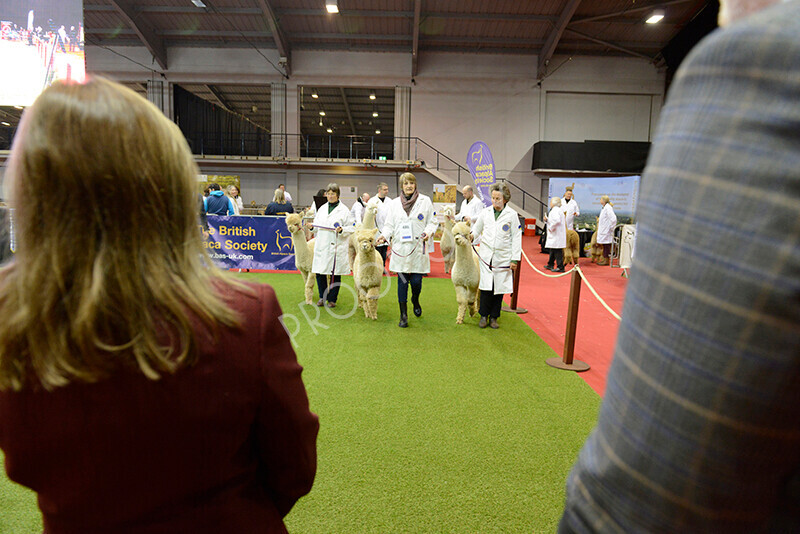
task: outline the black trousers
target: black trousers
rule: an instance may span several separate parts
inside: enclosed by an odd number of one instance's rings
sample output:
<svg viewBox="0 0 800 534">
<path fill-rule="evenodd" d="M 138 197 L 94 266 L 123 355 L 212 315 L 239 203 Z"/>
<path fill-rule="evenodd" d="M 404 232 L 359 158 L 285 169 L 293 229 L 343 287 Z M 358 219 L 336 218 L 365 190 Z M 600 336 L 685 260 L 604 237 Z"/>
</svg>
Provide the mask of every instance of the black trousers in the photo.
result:
<svg viewBox="0 0 800 534">
<path fill-rule="evenodd" d="M 501 312 L 504 294 L 494 294 L 493 290 L 480 290 L 480 296 L 479 315 L 483 317 L 487 316 L 495 318 L 499 318 Z"/>
<path fill-rule="evenodd" d="M 421 290 L 423 274 L 419 273 L 398 273 L 398 303 L 407 303 L 408 286 L 411 285 L 412 292 L 412 296 L 419 296 Z"/>
<path fill-rule="evenodd" d="M 549 249 L 550 251 L 548 263 L 547 265 L 550 267 L 553 267 L 555 261 L 558 270 L 564 269 L 563 249 Z"/>
<path fill-rule="evenodd" d="M 610 257 L 611 249 L 611 245 L 610 243 L 608 244 L 603 244 L 603 257 L 608 258 Z"/>
<path fill-rule="evenodd" d="M 341 275 L 334 275 L 331 280 L 331 285 L 328 287 L 327 278 L 328 275 L 322 274 L 316 274 L 316 279 L 318 287 L 320 298 L 325 299 L 329 302 L 334 303 L 337 301 L 341 282 Z"/>
<path fill-rule="evenodd" d="M 385 267 L 385 264 L 387 256 L 388 249 L 388 245 L 384 245 L 386 246 L 382 246 L 376 247 L 377 252 L 378 251 L 382 258 L 384 267 Z"/>
</svg>

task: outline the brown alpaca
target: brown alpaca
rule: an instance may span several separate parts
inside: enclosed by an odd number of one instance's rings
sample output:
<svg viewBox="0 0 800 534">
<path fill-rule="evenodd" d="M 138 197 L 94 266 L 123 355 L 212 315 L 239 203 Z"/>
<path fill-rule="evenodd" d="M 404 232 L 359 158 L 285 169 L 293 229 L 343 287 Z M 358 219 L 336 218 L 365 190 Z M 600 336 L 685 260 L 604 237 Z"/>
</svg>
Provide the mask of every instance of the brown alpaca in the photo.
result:
<svg viewBox="0 0 800 534">
<path fill-rule="evenodd" d="M 577 265 L 580 257 L 580 238 L 578 232 L 574 230 L 567 230 L 567 246 L 563 249 L 564 253 L 564 264 L 572 263 Z"/>
<path fill-rule="evenodd" d="M 602 255 L 603 253 L 603 245 L 597 243 L 597 230 L 592 235 L 590 244 L 591 258 L 591 262 L 600 265 L 604 264 Z"/>
<path fill-rule="evenodd" d="M 313 262 L 314 250 L 314 239 L 306 241 L 302 220 L 304 213 L 300 212 L 301 213 L 287 214 L 285 220 L 288 230 L 290 231 L 295 254 L 295 264 L 303 279 L 304 287 L 304 298 L 306 304 L 313 304 L 313 289 L 315 277 L 311 271 Z"/>
</svg>

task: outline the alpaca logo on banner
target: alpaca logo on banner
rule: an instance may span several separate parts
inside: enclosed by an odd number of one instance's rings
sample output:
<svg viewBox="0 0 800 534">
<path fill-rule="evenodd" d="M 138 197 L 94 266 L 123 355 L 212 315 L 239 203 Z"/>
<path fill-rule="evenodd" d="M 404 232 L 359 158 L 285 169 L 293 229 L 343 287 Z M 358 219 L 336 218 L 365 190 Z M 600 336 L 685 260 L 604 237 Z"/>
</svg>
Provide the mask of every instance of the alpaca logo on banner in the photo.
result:
<svg viewBox="0 0 800 534">
<path fill-rule="evenodd" d="M 493 158 L 488 146 L 484 142 L 478 141 L 473 144 L 468 151 L 467 160 L 467 165 L 473 178 L 477 191 L 478 196 L 486 206 L 491 206 L 491 196 L 488 189 L 496 182 L 495 168 Z"/>
</svg>

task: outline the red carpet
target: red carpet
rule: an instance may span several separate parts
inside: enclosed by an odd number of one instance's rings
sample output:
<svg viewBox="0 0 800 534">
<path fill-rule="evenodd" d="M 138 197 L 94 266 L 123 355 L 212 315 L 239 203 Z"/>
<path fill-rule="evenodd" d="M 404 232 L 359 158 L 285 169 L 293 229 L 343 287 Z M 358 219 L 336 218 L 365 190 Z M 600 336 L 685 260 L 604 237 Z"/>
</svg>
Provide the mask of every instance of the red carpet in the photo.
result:
<svg viewBox="0 0 800 534">
<path fill-rule="evenodd" d="M 531 269 L 523 257 L 518 307 L 525 308 L 529 313 L 519 315 L 560 357 L 563 353 L 570 282 L 571 275 L 555 279 L 542 276 Z M 574 358 L 588 363 L 592 369 L 579 374 L 599 395 L 603 395 L 607 373 L 612 359 L 619 323 L 596 299 L 584 282 L 581 290 Z M 621 314 L 627 281 L 622 275 L 621 269 L 595 265 L 587 258 L 581 258 L 580 263 L 581 268 L 593 287 L 612 309 Z M 527 237 L 523 238 L 523 250 L 534 266 L 545 272 L 542 267 L 547 263 L 548 256 L 541 253 L 538 237 Z M 431 261 L 431 276 L 444 278 L 444 267 L 438 245 Z M 553 369 L 552 372 L 572 372 Z M 500 322 L 502 328 L 502 316 Z"/>
<path fill-rule="evenodd" d="M 528 313 L 519 315 L 560 357 L 563 353 L 570 282 L 571 275 L 553 279 L 541 276 L 530 268 L 523 257 L 518 306 L 527 309 Z M 619 323 L 596 299 L 584 282 L 581 290 L 574 358 L 588 363 L 592 369 L 579 374 L 599 395 L 603 395 L 607 373 L 612 359 Z M 627 279 L 621 276 L 622 269 L 598 266 L 590 262 L 590 258 L 581 258 L 580 266 L 594 288 L 612 309 L 621 314 Z M 541 253 L 538 237 L 527 237 L 523 238 L 523 249 L 529 260 L 540 270 L 547 262 L 548 256 Z M 441 253 L 438 244 L 431 258 L 431 277 L 441 278 L 450 276 L 445 274 Z M 552 372 L 572 372 L 552 369 Z M 502 328 L 502 316 L 500 322 Z"/>
</svg>

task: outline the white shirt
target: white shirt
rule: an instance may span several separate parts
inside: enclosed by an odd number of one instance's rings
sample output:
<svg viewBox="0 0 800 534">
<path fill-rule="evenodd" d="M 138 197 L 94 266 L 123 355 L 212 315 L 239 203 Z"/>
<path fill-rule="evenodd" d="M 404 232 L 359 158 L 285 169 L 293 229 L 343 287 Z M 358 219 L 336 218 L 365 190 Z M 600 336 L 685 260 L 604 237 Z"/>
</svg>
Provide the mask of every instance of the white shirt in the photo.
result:
<svg viewBox="0 0 800 534">
<path fill-rule="evenodd" d="M 326 274 L 345 275 L 349 274 L 348 241 L 349 237 L 354 231 L 354 222 L 350 213 L 346 206 L 340 202 L 330 214 L 328 202 L 317 210 L 313 223 L 316 236 L 314 247 L 314 257 L 311 271 L 316 274 Z M 316 228 L 317 226 L 331 228 L 342 227 L 343 231 L 339 234 L 334 230 Z"/>
<path fill-rule="evenodd" d="M 548 215 L 547 226 L 547 237 L 545 247 L 549 249 L 561 249 L 566 248 L 566 231 L 565 216 L 561 207 L 556 206 L 551 209 Z"/>
<path fill-rule="evenodd" d="M 601 212 L 599 217 L 597 231 L 597 244 L 611 244 L 613 240 L 614 229 L 617 223 L 617 219 L 614 211 L 610 203 L 606 203 Z"/>
<path fill-rule="evenodd" d="M 351 214 L 355 222 L 359 223 L 363 221 L 364 211 L 364 206 L 362 206 L 361 202 L 357 200 L 353 205 L 351 209 Z"/>
<path fill-rule="evenodd" d="M 389 268 L 393 273 L 430 273 L 429 243 L 421 239 L 423 232 L 428 236 L 432 236 L 438 228 L 438 224 L 430 197 L 420 194 L 408 215 L 402 207 L 402 197 L 397 197 L 390 202 L 388 215 L 381 231 L 384 238 L 391 243 L 392 251 Z M 404 241 L 403 234 L 410 230 L 410 239 Z"/>
<path fill-rule="evenodd" d="M 379 231 L 382 231 L 388 215 L 390 211 L 390 207 L 393 200 L 387 196 L 381 202 L 380 197 L 376 197 L 377 201 L 378 210 L 376 214 L 375 224 Z"/>
<path fill-rule="evenodd" d="M 284 191 L 284 197 L 287 202 L 291 203 L 292 201 L 292 196 L 287 192 L 289 191 Z"/>
<path fill-rule="evenodd" d="M 574 230 L 574 220 L 575 216 L 579 216 L 580 212 L 579 207 L 574 197 L 568 202 L 567 202 L 566 198 L 562 198 L 561 210 L 565 214 L 566 218 L 567 229 Z"/>
<path fill-rule="evenodd" d="M 482 209 L 472 226 L 471 232 L 474 237 L 482 236 L 478 254 L 481 259 L 480 264 L 480 280 L 479 289 L 487 291 L 494 290 L 494 294 L 507 294 L 513 292 L 513 271 L 509 268 L 512 261 L 519 261 L 521 256 L 522 229 L 517 211 L 506 205 L 495 220 L 493 205 Z"/>
</svg>

